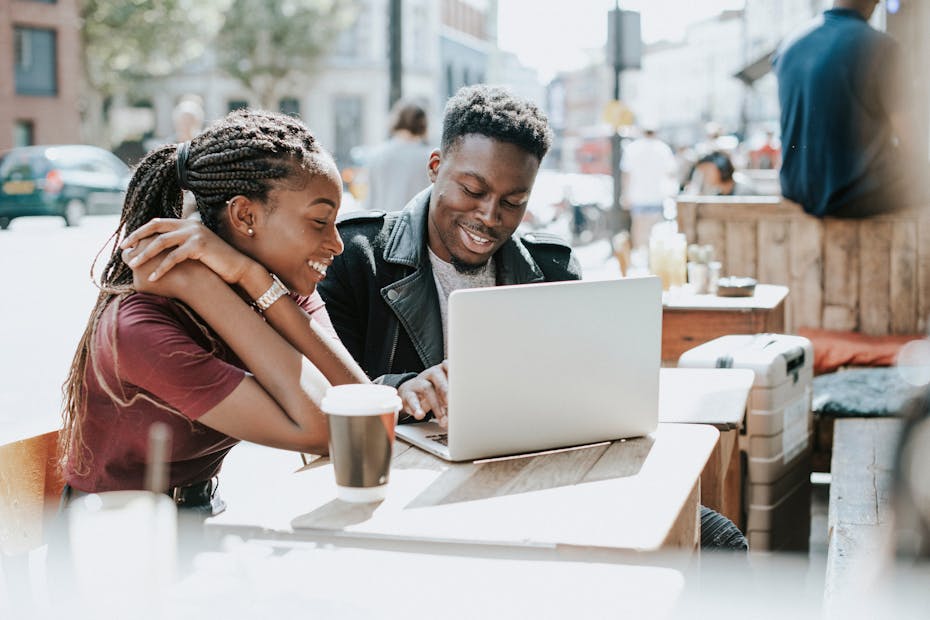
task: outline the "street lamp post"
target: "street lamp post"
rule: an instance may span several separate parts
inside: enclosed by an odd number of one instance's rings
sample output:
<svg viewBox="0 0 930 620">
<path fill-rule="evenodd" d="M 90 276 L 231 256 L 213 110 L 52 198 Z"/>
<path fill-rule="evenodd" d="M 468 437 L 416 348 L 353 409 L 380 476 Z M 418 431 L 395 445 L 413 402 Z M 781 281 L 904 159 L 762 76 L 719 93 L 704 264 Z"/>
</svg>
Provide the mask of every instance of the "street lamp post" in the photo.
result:
<svg viewBox="0 0 930 620">
<path fill-rule="evenodd" d="M 613 247 L 613 235 L 630 229 L 630 215 L 620 207 L 622 193 L 620 163 L 622 156 L 622 144 L 618 128 L 631 122 L 629 109 L 621 102 L 621 72 L 627 68 L 636 68 L 640 67 L 641 47 L 638 13 L 620 10 L 619 0 L 615 0 L 615 8 L 608 13 L 608 55 L 613 74 L 613 98 L 611 104 L 611 169 L 613 181 L 613 202 L 611 208 L 611 247 Z"/>
<path fill-rule="evenodd" d="M 389 35 L 389 110 L 402 96 L 402 0 L 390 0 L 388 25 Z"/>
<path fill-rule="evenodd" d="M 621 197 L 622 193 L 620 163 L 622 156 L 622 148 L 621 137 L 617 126 L 613 126 L 611 136 L 611 165 L 613 184 L 611 247 L 613 247 L 613 235 L 630 228 L 629 218 L 621 208 Z M 614 50 L 612 50 L 613 64 L 613 101 L 621 102 L 621 82 L 622 60 L 619 51 L 622 17 L 619 5 L 619 0 L 615 0 L 615 8 L 612 16 L 614 21 Z"/>
</svg>

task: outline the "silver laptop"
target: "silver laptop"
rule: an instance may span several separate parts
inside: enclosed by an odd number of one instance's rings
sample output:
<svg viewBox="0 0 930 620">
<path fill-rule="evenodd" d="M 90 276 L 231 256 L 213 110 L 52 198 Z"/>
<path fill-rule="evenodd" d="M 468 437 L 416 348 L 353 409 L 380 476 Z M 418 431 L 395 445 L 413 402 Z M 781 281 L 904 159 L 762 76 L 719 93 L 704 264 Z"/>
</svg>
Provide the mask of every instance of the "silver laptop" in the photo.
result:
<svg viewBox="0 0 930 620">
<path fill-rule="evenodd" d="M 449 296 L 449 386 L 448 429 L 443 429 L 435 421 L 398 425 L 396 436 L 447 460 L 459 461 L 526 453 L 645 435 L 657 428 L 662 309 L 660 280 L 656 276 L 604 281 L 580 281 L 497 287 L 456 291 Z"/>
</svg>

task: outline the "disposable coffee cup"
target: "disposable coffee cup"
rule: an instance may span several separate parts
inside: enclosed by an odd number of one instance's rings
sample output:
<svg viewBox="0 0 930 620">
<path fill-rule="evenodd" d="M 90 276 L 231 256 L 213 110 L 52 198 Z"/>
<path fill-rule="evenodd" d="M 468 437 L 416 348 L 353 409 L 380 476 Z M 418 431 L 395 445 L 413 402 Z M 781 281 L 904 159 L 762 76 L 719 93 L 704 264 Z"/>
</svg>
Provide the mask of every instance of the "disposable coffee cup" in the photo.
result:
<svg viewBox="0 0 930 620">
<path fill-rule="evenodd" d="M 388 483 L 397 416 L 402 405 L 394 387 L 369 384 L 352 384 L 329 387 L 320 407 L 328 417 L 330 459 L 334 467 L 338 498 L 346 502 L 363 503 L 379 501 L 385 498 Z"/>
</svg>

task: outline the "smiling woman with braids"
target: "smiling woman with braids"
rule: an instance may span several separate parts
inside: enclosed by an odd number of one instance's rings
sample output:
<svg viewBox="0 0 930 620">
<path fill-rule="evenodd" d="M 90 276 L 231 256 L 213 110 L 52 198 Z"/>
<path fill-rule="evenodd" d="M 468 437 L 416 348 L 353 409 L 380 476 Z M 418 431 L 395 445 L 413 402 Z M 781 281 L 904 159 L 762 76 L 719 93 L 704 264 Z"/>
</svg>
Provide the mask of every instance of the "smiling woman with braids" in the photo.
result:
<svg viewBox="0 0 930 620">
<path fill-rule="evenodd" d="M 341 199 L 341 181 L 334 162 L 299 121 L 279 114 L 244 111 L 233 113 L 187 143 L 162 147 L 142 159 L 131 181 L 109 259 L 101 277 L 101 291 L 76 354 L 65 389 L 64 427 L 61 437 L 67 498 L 80 493 L 143 488 L 148 432 L 154 422 L 164 422 L 172 429 L 169 484 L 179 504 L 210 507 L 211 483 L 229 449 L 240 440 L 299 451 L 325 452 L 328 434 L 319 403 L 328 385 L 368 381 L 336 337 L 315 287 L 343 246 L 334 224 Z M 183 189 L 194 194 L 202 223 L 180 219 Z"/>
</svg>

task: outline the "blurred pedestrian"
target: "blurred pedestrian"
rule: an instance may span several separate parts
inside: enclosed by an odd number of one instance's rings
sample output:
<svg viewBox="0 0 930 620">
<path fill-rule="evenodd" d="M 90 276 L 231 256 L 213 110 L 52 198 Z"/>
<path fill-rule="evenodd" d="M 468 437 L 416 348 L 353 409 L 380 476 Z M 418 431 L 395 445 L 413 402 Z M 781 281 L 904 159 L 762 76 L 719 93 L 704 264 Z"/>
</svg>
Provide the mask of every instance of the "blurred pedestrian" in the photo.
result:
<svg viewBox="0 0 930 620">
<path fill-rule="evenodd" d="M 143 489 L 149 427 L 160 421 L 172 430 L 168 487 L 178 505 L 210 513 L 218 509 L 214 480 L 228 451 L 241 440 L 284 449 L 325 453 L 329 432 L 319 402 L 329 384 L 367 382 L 365 375 L 337 339 L 316 286 L 343 245 L 334 225 L 343 187 L 335 164 L 302 123 L 286 115 L 238 110 L 188 142 L 161 146 L 142 159 L 131 179 L 112 248 L 100 280 L 101 290 L 80 342 L 65 387 L 64 426 L 60 435 L 66 501 L 83 493 Z M 203 222 L 180 218 L 182 189 L 193 192 Z"/>
<path fill-rule="evenodd" d="M 748 183 L 735 180 L 735 168 L 729 156 L 721 151 L 714 151 L 700 158 L 696 164 L 688 192 L 701 195 L 731 196 L 752 195 L 757 195 L 758 191 Z"/>
<path fill-rule="evenodd" d="M 908 173 L 908 165 L 918 162 L 908 141 L 914 132 L 908 128 L 908 99 L 900 46 L 892 37 L 869 26 L 868 21 L 877 4 L 877 0 L 835 0 L 833 8 L 825 12 L 820 19 L 786 41 L 777 52 L 774 60 L 781 110 L 782 163 L 780 177 L 783 196 L 801 204 L 807 212 L 817 216 L 863 217 L 911 206 L 923 197 L 917 189 L 917 177 Z"/>
<path fill-rule="evenodd" d="M 191 140 L 202 131 L 205 115 L 201 98 L 197 95 L 185 95 L 179 100 L 172 113 L 172 120 L 174 128 L 173 142 L 183 142 Z"/>
<path fill-rule="evenodd" d="M 756 169 L 761 169 L 765 170 L 778 169 L 780 166 L 781 151 L 780 146 L 772 130 L 766 130 L 761 144 L 749 151 L 749 167 Z"/>
<path fill-rule="evenodd" d="M 186 142 L 191 140 L 203 130 L 205 116 L 202 99 L 198 94 L 185 94 L 178 101 L 172 111 L 172 125 L 173 133 L 167 137 L 151 138 L 145 141 L 146 152 L 154 150 L 166 144 L 173 144 Z M 193 195 L 188 191 L 183 191 L 182 217 L 187 217 L 196 213 L 197 207 Z"/>
<path fill-rule="evenodd" d="M 172 111 L 172 120 L 174 128 L 174 135 L 170 142 L 179 143 L 190 141 L 203 130 L 204 116 L 205 116 L 201 98 L 196 95 L 184 95 Z M 184 190 L 182 217 L 188 217 L 197 211 L 196 201 L 192 193 Z"/>
<path fill-rule="evenodd" d="M 430 185 L 427 166 L 432 149 L 427 142 L 428 117 L 424 108 L 415 102 L 400 100 L 393 106 L 391 116 L 391 138 L 378 148 L 368 162 L 368 191 L 365 202 L 366 209 L 374 211 L 396 211 L 402 209 L 413 196 Z"/>
<path fill-rule="evenodd" d="M 630 211 L 632 220 L 631 241 L 633 249 L 643 246 L 647 243 L 652 226 L 663 220 L 663 201 L 676 193 L 678 163 L 670 147 L 656 136 L 656 127 L 646 124 L 642 126 L 642 135 L 624 148 L 620 164 L 621 174 L 621 191 L 622 206 Z"/>
</svg>

